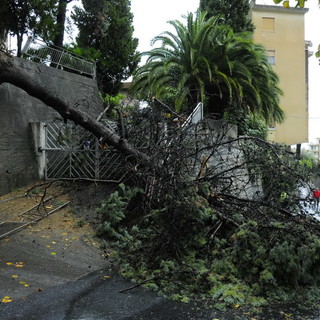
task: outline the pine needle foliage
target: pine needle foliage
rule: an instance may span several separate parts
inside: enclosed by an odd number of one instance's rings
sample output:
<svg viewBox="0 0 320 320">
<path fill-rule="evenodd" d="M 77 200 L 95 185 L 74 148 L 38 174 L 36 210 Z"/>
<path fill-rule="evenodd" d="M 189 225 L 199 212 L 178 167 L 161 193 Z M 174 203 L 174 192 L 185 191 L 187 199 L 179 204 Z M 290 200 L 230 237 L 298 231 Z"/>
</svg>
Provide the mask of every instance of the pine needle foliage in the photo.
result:
<svg viewBox="0 0 320 320">
<path fill-rule="evenodd" d="M 260 306 L 269 302 L 302 300 L 315 303 L 320 297 L 317 293 L 320 283 L 320 223 L 304 211 L 304 205 L 297 190 L 300 184 L 310 180 L 311 168 L 299 161 L 283 146 L 271 144 L 260 138 L 246 137 L 234 139 L 211 139 L 206 130 L 206 146 L 203 146 L 203 138 L 195 130 L 192 134 L 181 131 L 181 137 L 171 141 L 170 147 L 158 141 L 151 148 L 154 157 L 158 159 L 168 155 L 160 168 L 146 168 L 132 176 L 126 185 L 122 184 L 97 210 L 101 221 L 98 233 L 112 248 L 122 275 L 139 283 L 144 283 L 146 287 L 172 299 L 186 303 L 191 301 L 220 309 L 230 306 L 238 307 L 243 305 Z M 192 178 L 190 157 L 197 159 L 198 155 L 205 150 L 210 151 L 210 159 L 235 148 L 235 141 L 242 149 L 243 155 L 233 164 L 223 167 L 221 162 L 213 162 L 202 174 Z M 245 177 L 244 184 L 259 182 L 261 194 L 244 197 L 238 183 Z M 137 131 L 137 126 L 132 124 L 131 129 Z M 129 130 L 129 137 L 134 134 Z"/>
</svg>

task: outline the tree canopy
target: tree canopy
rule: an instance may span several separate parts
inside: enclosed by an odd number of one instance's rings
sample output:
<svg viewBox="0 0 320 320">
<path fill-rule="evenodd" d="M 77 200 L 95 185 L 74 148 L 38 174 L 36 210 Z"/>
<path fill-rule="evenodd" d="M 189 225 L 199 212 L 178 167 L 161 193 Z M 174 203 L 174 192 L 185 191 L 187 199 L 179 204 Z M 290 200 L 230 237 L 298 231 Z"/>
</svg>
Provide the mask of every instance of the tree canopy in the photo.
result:
<svg viewBox="0 0 320 320">
<path fill-rule="evenodd" d="M 234 32 L 252 31 L 254 30 L 254 26 L 250 18 L 250 7 L 249 0 L 200 0 L 200 10 L 207 12 L 207 18 L 214 16 L 220 15 L 224 20 L 224 22 L 232 28 Z"/>
<path fill-rule="evenodd" d="M 195 15 L 191 14 L 185 17 L 186 24 L 176 20 L 168 22 L 174 27 L 176 33 L 166 32 L 154 38 L 153 43 L 161 42 L 160 46 L 144 53 L 148 58 L 146 64 L 137 69 L 134 74 L 132 90 L 150 98 L 154 96 L 159 97 L 170 88 L 175 88 L 175 105 L 177 110 L 189 110 L 194 107 L 197 102 L 202 101 L 208 113 L 213 113 L 222 116 L 225 111 L 234 108 L 238 108 L 261 115 L 267 122 L 274 121 L 283 121 L 283 112 L 279 106 L 279 102 L 281 91 L 278 86 L 278 78 L 269 64 L 263 47 L 252 42 L 251 37 L 233 33 L 230 27 L 219 24 L 219 17 L 213 17 L 206 19 L 206 13 L 199 11 Z"/>
<path fill-rule="evenodd" d="M 77 8 L 73 17 L 75 23 L 79 29 L 79 34 L 76 40 L 77 48 L 77 53 L 95 59 L 97 63 L 98 81 L 100 90 L 104 93 L 112 94 L 116 94 L 121 86 L 121 81 L 127 78 L 138 64 L 136 49 L 139 41 L 133 37 L 132 14 L 130 11 L 130 0 L 112 1 L 105 1 L 83 0 L 83 9 Z"/>
<path fill-rule="evenodd" d="M 6 0 L 1 2 L 0 7 L 0 14 L 1 18 L 0 27 L 0 33 L 4 40 L 9 32 L 12 35 L 16 36 L 17 40 L 17 56 L 21 55 L 22 44 L 24 35 L 40 36 L 45 40 L 49 40 L 54 32 L 54 19 L 56 7 L 56 0 L 43 1 L 33 0 Z"/>
<path fill-rule="evenodd" d="M 138 40 L 133 37 L 132 15 L 130 11 L 130 0 L 114 1 L 103 1 L 83 0 L 83 8 L 77 8 L 73 15 L 74 23 L 79 29 L 75 50 L 78 54 L 97 61 L 98 84 L 102 93 L 116 94 L 120 88 L 122 80 L 127 79 L 138 64 L 136 51 Z M 62 47 L 66 28 L 66 18 L 67 6 L 72 0 L 55 0 L 43 1 L 33 0 L 29 1 L 19 0 L 5 0 L 0 3 L 0 41 L 3 43 L 9 33 L 17 37 L 17 56 L 21 56 L 23 37 L 27 35 L 33 37 L 38 36 L 50 44 Z"/>
</svg>

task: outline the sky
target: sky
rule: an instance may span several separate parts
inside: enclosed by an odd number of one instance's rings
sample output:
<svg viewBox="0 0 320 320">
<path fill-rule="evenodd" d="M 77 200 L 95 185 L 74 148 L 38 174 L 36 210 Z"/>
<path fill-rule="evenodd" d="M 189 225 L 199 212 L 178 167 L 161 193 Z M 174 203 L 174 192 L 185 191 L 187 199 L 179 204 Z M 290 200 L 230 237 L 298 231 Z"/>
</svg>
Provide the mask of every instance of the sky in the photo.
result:
<svg viewBox="0 0 320 320">
<path fill-rule="evenodd" d="M 182 16 L 190 12 L 195 12 L 199 6 L 199 0 L 131 0 L 131 10 L 134 16 L 133 23 L 135 31 L 134 36 L 139 39 L 139 43 L 138 50 L 141 52 L 151 50 L 150 42 L 154 37 L 165 31 L 170 30 L 170 27 L 166 21 L 173 20 L 183 20 Z M 320 138 L 320 71 L 319 60 L 313 55 L 309 60 L 309 142 L 315 142 L 315 138 Z M 308 0 L 305 7 L 309 8 L 309 12 L 305 16 L 305 39 L 311 41 L 314 46 L 308 49 L 315 52 L 320 42 L 320 9 L 318 6 L 318 0 Z M 272 0 L 256 0 L 256 4 L 274 4 Z M 291 0 L 290 5 L 294 6 L 296 2 Z"/>
<path fill-rule="evenodd" d="M 133 35 L 139 39 L 139 45 L 138 49 L 140 52 L 150 50 L 150 41 L 156 36 L 163 32 L 168 30 L 169 25 L 166 22 L 170 20 L 181 20 L 181 16 L 185 15 L 189 12 L 195 12 L 199 6 L 199 0 L 131 0 L 131 11 L 134 16 L 133 23 L 135 31 Z"/>
</svg>

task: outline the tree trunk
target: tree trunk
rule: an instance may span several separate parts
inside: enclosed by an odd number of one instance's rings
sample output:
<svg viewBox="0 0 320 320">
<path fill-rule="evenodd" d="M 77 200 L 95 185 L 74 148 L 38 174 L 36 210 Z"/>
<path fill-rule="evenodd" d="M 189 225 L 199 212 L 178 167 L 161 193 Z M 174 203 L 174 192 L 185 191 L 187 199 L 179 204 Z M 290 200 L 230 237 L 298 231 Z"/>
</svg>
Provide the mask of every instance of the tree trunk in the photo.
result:
<svg viewBox="0 0 320 320">
<path fill-rule="evenodd" d="M 116 148 L 127 157 L 132 158 L 143 163 L 149 163 L 149 157 L 132 146 L 126 141 L 110 130 L 100 122 L 93 118 L 88 114 L 74 107 L 58 95 L 58 93 L 51 91 L 41 83 L 31 79 L 27 72 L 20 68 L 16 67 L 13 62 L 13 58 L 0 51 L 0 85 L 3 83 L 8 83 L 20 88 L 26 92 L 31 96 L 41 100 L 46 105 L 54 109 L 65 119 L 69 119 L 91 132 L 98 138 L 102 138 L 105 143 Z"/>
<path fill-rule="evenodd" d="M 297 144 L 296 147 L 296 159 L 299 160 L 301 159 L 301 144 Z"/>
<path fill-rule="evenodd" d="M 65 26 L 66 12 L 67 5 L 69 1 L 67 0 L 59 0 L 58 11 L 56 21 L 57 29 L 56 33 L 57 32 L 54 38 L 53 43 L 54 45 L 59 47 L 63 47 L 64 33 Z"/>
<path fill-rule="evenodd" d="M 0 49 L 1 47 L 6 48 L 7 35 L 7 31 L 5 30 L 1 31 L 0 32 Z"/>
<path fill-rule="evenodd" d="M 23 34 L 18 33 L 16 36 L 17 38 L 17 57 L 21 57 L 22 47 Z"/>
</svg>

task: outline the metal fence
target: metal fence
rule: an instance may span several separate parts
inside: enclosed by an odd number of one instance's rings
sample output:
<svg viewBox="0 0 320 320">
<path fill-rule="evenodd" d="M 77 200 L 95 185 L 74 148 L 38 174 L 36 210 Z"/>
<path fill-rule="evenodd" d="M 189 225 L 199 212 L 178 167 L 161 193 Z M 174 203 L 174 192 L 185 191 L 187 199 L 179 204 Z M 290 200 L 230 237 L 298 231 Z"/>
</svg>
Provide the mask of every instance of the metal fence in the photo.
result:
<svg viewBox="0 0 320 320">
<path fill-rule="evenodd" d="M 103 180 L 118 179 L 125 175 L 125 165 L 123 158 L 119 152 L 109 146 L 100 144 L 98 139 L 89 132 L 80 127 L 73 124 L 65 124 L 62 122 L 57 122 L 53 123 L 46 123 L 45 130 L 46 139 L 45 146 L 42 150 L 45 154 L 46 161 L 45 170 L 45 179 L 49 180 L 56 179 L 82 179 Z"/>
<path fill-rule="evenodd" d="M 63 48 L 57 47 L 53 45 L 49 45 L 41 40 L 32 40 L 30 37 L 22 50 L 23 57 L 29 60 L 47 65 L 55 68 L 59 68 L 69 72 L 73 72 L 96 78 L 96 67 L 94 62 L 90 61 Z"/>
<path fill-rule="evenodd" d="M 41 151 L 45 153 L 45 179 L 49 180 L 56 179 L 75 179 L 110 180 L 117 180 L 125 176 L 128 167 L 125 158 L 121 153 L 114 148 L 103 144 L 91 133 L 83 128 L 72 123 L 65 124 L 61 121 L 45 124 L 45 148 L 41 147 Z M 129 137 L 128 142 L 140 150 L 150 152 L 150 142 L 162 141 L 169 145 L 173 142 L 173 138 L 168 140 L 165 138 L 167 134 L 167 127 L 165 123 L 160 126 L 158 122 L 154 128 L 149 121 L 150 119 L 145 118 L 141 115 L 137 124 L 133 119 L 127 119 L 128 122 L 127 127 Z M 203 116 L 203 107 L 200 102 L 183 125 L 183 129 L 202 120 Z M 104 120 L 105 125 L 116 133 L 117 124 Z M 157 135 L 153 131 L 158 131 Z"/>
</svg>

